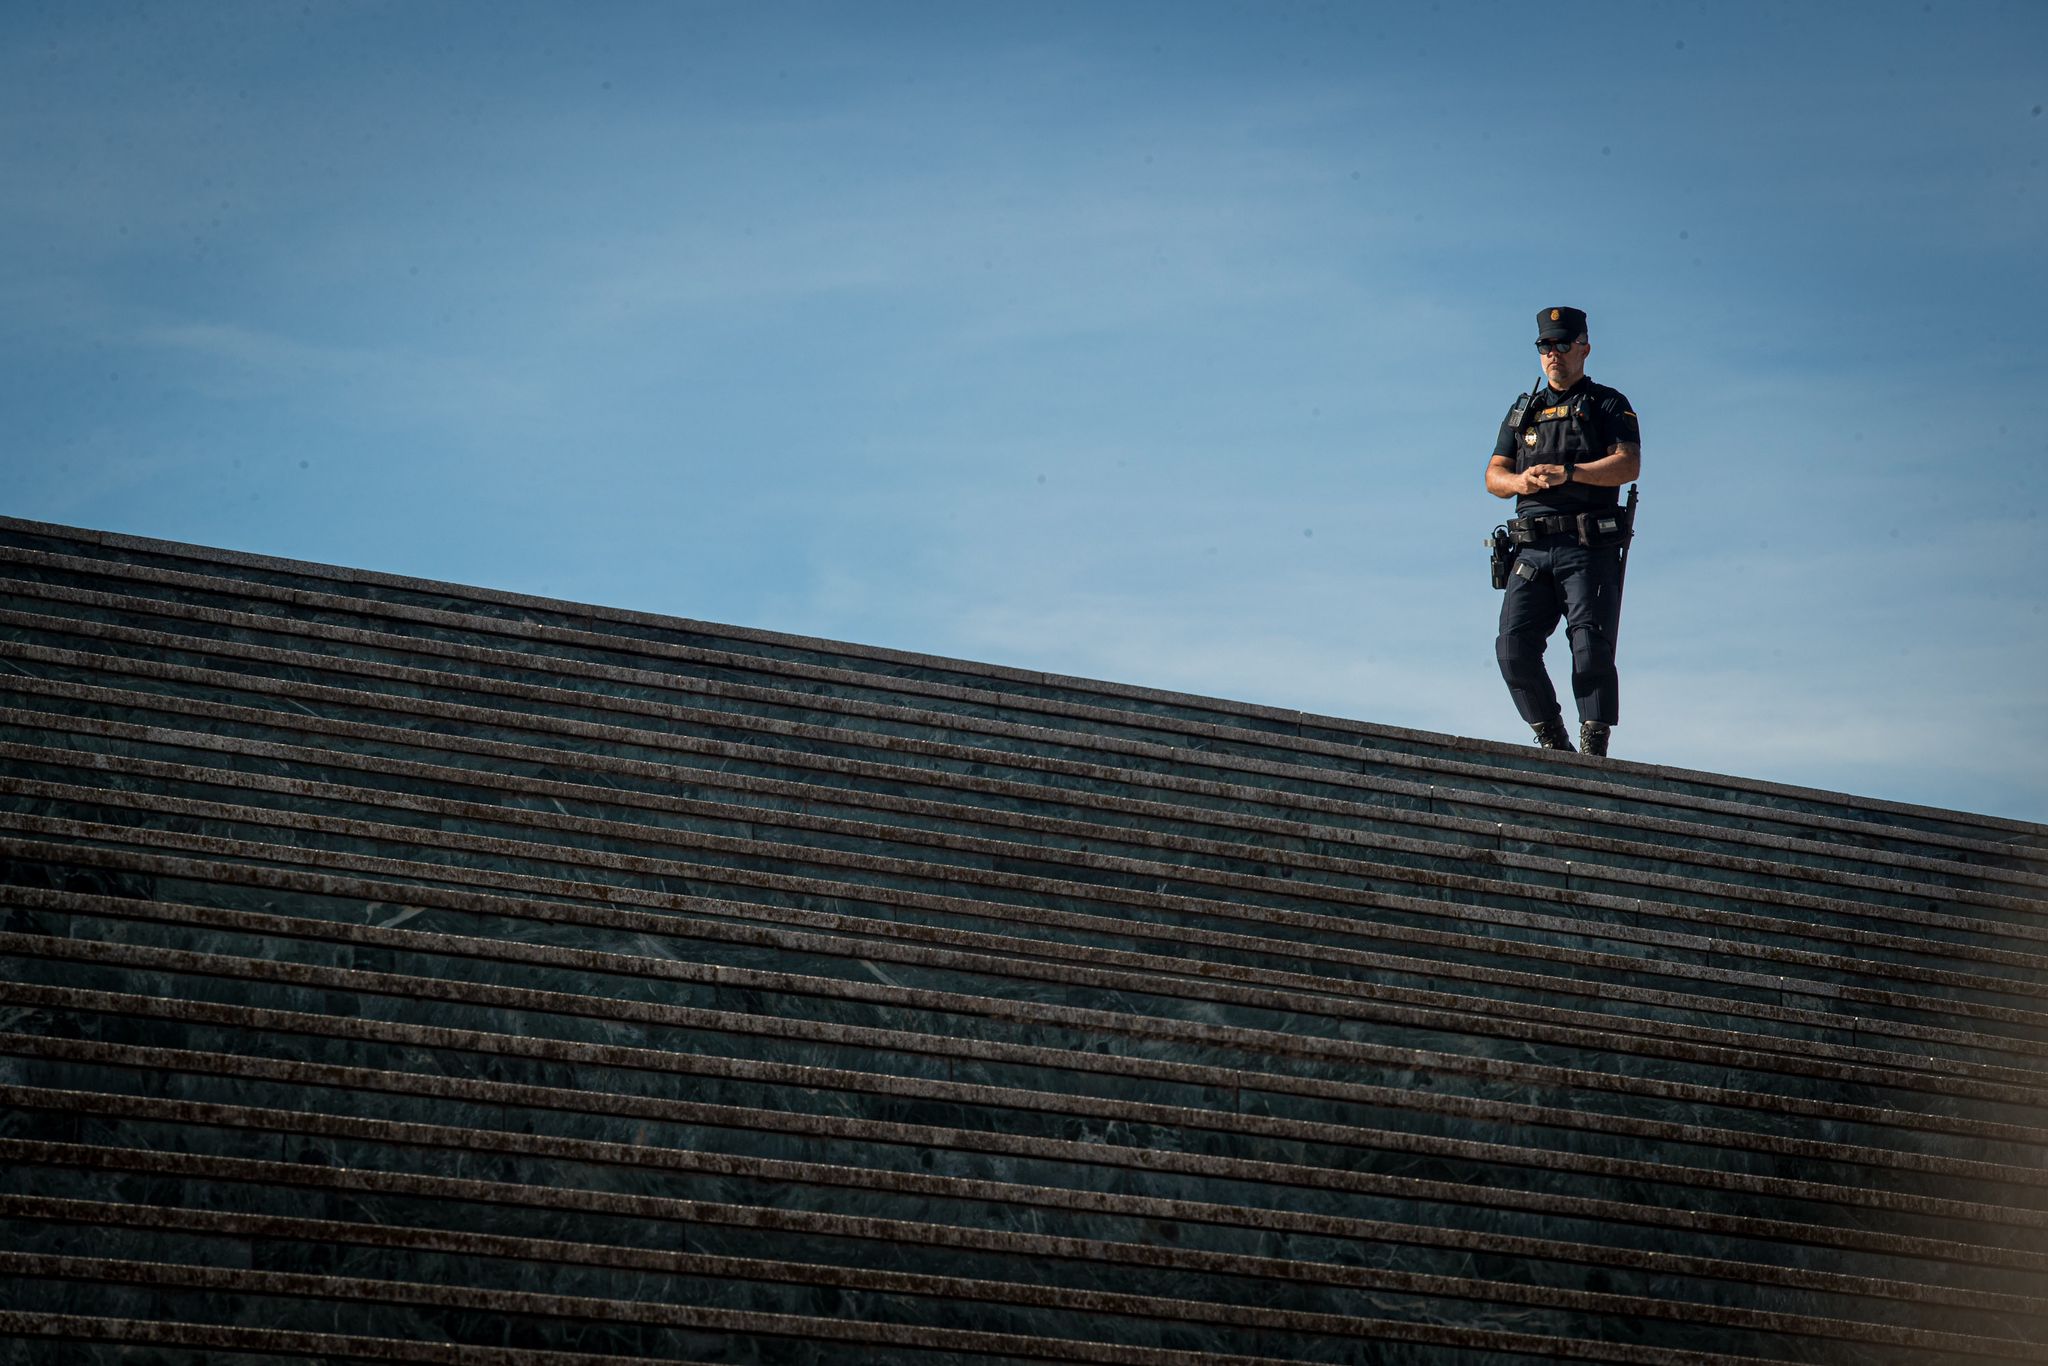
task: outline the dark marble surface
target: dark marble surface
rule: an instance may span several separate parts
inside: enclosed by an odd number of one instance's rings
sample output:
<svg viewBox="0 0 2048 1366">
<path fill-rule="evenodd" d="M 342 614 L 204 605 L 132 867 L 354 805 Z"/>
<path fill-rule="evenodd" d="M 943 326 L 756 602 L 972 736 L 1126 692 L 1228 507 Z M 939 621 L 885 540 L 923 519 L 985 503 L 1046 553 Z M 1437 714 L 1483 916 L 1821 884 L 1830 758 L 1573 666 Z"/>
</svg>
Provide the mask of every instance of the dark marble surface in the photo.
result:
<svg viewBox="0 0 2048 1366">
<path fill-rule="evenodd" d="M 130 867 L 87 853 L 1 857 L 0 992 L 0 1086 L 28 1088 L 0 1124 L 0 1151 L 0 1252 L 39 1258 L 37 1274 L 0 1278 L 0 1308 L 676 1359 L 938 1363 L 961 1353 L 707 1328 L 680 1311 L 742 1311 L 1337 1362 L 1533 1362 L 1476 1347 L 1374 1340 L 1362 1317 L 1821 1362 L 1933 1363 L 1954 1344 L 1885 1345 L 1897 1329 L 2048 1341 L 2048 1316 L 1957 1295 L 2046 1295 L 2039 1266 L 2015 1263 L 2048 1205 L 2040 1134 L 1951 1133 L 1916 1116 L 2048 1127 L 2048 1095 L 1978 1096 L 1801 1061 L 1799 1044 L 1849 1040 L 1921 1061 L 2040 1063 L 1988 1034 L 2048 1040 L 2041 1016 L 1993 1020 L 1956 1004 L 2038 1005 L 2031 967 L 1966 956 L 2042 919 L 2023 901 L 1987 904 L 1960 863 L 1900 887 L 1846 881 L 1887 821 L 1908 849 L 1970 823 L 1628 768 L 1633 793 L 1552 786 L 1547 759 L 1388 737 L 1443 768 L 1320 743 L 1340 735 L 1310 718 L 1206 713 L 1196 699 L 1119 697 L 1120 715 L 1055 715 L 1018 704 L 1059 685 L 807 645 L 243 565 L 205 571 L 356 600 L 278 602 L 223 584 L 152 579 L 175 555 L 120 550 L 104 576 L 0 556 L 0 581 L 70 583 L 145 599 L 113 606 L 10 590 L 46 623 L 1 625 L 0 706 L 157 727 L 146 734 L 0 720 L 0 743 L 57 749 L 7 757 L 0 818 L 105 822 L 96 843 L 145 855 Z M 0 1361 L 206 1360 L 201 1348 L 0 1339 Z M 209 877 L 171 861 L 209 839 L 297 881 Z M 1688 1051 L 1707 1032 L 1735 1028 L 1795 1057 Z M 64 1256 L 182 1265 L 163 1286 L 118 1268 L 95 1280 Z M 1460 1004 L 1568 1008 L 1595 1029 L 1477 1014 Z M 1580 797 L 1607 848 L 1545 838 Z M 0 527 L 0 544 L 105 556 L 108 547 Z M 1926 1294 L 1790 1278 L 1780 1270 L 1900 1279 Z M 400 618 L 378 603 L 484 615 L 511 626 Z M 1102 1287 L 1159 1301 L 1116 1313 L 1073 1297 Z M 1750 1309 L 1813 1316 L 1815 1337 L 1740 1318 Z M 1938 1041 L 1886 1034 L 1885 1021 L 1987 1033 Z M 1233 1311 L 1346 1316 L 1323 1324 L 1228 1321 Z M 213 1217 L 335 1221 L 335 1229 L 207 1223 Z M 594 1296 L 592 1304 L 479 1300 L 484 1293 Z M 368 1278 L 353 1288 L 248 1279 L 270 1275 Z M 101 653 L 101 666 L 33 657 L 37 646 Z M 1843 944 L 1840 929 L 1876 929 L 1918 942 Z M 1923 1156 L 2024 1169 L 1915 1170 Z M 212 622 L 179 608 L 258 612 L 262 621 Z M 1867 1107 L 1856 1115 L 1803 1114 L 1781 1101 Z M 114 707 L 81 684 L 160 698 Z M 139 996 L 50 1003 L 51 988 Z M 913 1294 L 887 1274 L 958 1278 Z M 1251 831 L 1213 816 L 1306 821 Z M 1632 811 L 1688 827 L 1630 830 Z M 102 1219 L 45 1202 L 105 1201 Z M 309 717 L 385 729 L 318 732 Z M 242 1281 L 177 1283 L 210 1268 Z"/>
</svg>

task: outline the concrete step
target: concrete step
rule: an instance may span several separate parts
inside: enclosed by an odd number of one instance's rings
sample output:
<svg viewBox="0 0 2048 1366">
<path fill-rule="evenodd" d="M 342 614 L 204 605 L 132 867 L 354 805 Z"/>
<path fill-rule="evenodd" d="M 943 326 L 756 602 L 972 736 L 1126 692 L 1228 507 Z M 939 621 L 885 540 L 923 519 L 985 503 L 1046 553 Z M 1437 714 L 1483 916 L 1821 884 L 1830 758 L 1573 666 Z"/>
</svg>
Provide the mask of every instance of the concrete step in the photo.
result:
<svg viewBox="0 0 2048 1366">
<path fill-rule="evenodd" d="M 569 991 L 420 973 L 440 951 L 478 950 L 403 929 L 352 940 L 405 948 L 409 974 L 264 959 L 80 944 L 7 942 L 16 965 L 73 958 L 97 963 L 96 981 L 75 985 L 9 979 L 7 997 L 80 1027 L 6 1038 L 23 1086 L 8 1096 L 19 1112 L 48 1122 L 17 1127 L 22 1142 L 71 1144 L 55 1162 L 81 1171 L 66 1198 L 89 1199 L 106 1164 L 75 1149 L 81 1123 L 97 1149 L 191 1152 L 196 1131 L 223 1133 L 201 1152 L 276 1154 L 279 1134 L 385 1140 L 387 1166 L 426 1146 L 494 1148 L 495 1131 L 574 1137 L 591 1116 L 624 1112 L 640 1126 L 626 1152 L 686 1150 L 682 1171 L 710 1173 L 726 1196 L 750 1178 L 775 1206 L 882 1219 L 951 1195 L 952 1220 L 974 1228 L 973 1204 L 1025 1202 L 1034 1192 L 917 1180 L 906 1193 L 890 1171 L 930 1178 L 933 1151 L 958 1148 L 947 1169 L 984 1174 L 1035 1154 L 1033 1176 L 1082 1172 L 1079 1186 L 1044 1187 L 1031 1203 L 1099 1215 L 1098 1178 L 1111 1171 L 1121 1192 L 1237 1191 L 1235 1223 L 1261 1225 L 1267 1207 L 1304 1213 L 1383 1209 L 1392 1197 L 1422 1216 L 1422 1225 L 1371 1228 L 1379 1240 L 1441 1246 L 1439 1203 L 1474 1213 L 1521 1210 L 1534 1240 L 1555 1239 L 1559 1218 L 1586 1222 L 1628 1245 L 1676 1222 L 1698 1236 L 1702 1211 L 1733 1247 L 1796 1236 L 1849 1246 L 1896 1274 L 1916 1261 L 1975 1248 L 1969 1260 L 2024 1269 L 2040 1222 L 2037 1204 L 1958 1200 L 1962 1184 L 1913 1195 L 1893 1175 L 1862 1185 L 1782 1177 L 1571 1149 L 1554 1151 L 1366 1129 L 1356 1119 L 1314 1122 L 1245 1103 L 1176 1106 L 1138 1081 L 1105 1096 L 1018 1085 L 1021 1059 L 984 1044 L 966 1076 L 846 1070 L 807 1051 L 831 1035 L 820 1031 L 788 1062 L 733 1053 L 729 1021 L 694 1006 L 592 994 L 600 967 L 647 975 L 649 964 L 549 957 L 551 969 L 582 968 Z M 1198 1165 L 1175 1159 L 1155 1187 L 1148 1126 L 1206 1138 Z M 843 1140 L 822 1153 L 807 1139 L 787 1152 L 840 1160 L 837 1174 L 762 1156 L 791 1128 L 798 1136 L 829 1131 Z M 2024 1174 L 1951 1161 L 1939 1175 L 1996 1188 L 2028 1185 Z M 1294 1137 L 1296 1162 L 1277 1168 L 1239 1150 L 1253 1136 Z M 176 995 L 121 991 L 120 969 L 189 978 Z M 1627 1263 L 1628 1257 L 1555 1246 L 1526 1252 L 1567 1265 Z M 288 1160 L 321 1168 L 371 1166 L 352 1145 L 315 1161 L 301 1144 Z M 1861 1234 L 1844 1239 L 1819 1226 L 1843 1206 L 1862 1209 Z M 1716 1276 L 1761 1287 L 1783 1279 L 1731 1262 Z M 423 1000 L 443 1004 L 426 1030 L 395 1017 Z M 347 1010 L 305 1010 L 322 991 L 346 993 Z M 651 1026 L 624 1048 L 604 1038 L 634 1020 Z M 647 1123 L 689 1126 L 688 1140 L 648 1135 Z M 480 1070 L 461 1056 L 489 1058 L 487 1083 L 451 1081 Z M 555 1147 L 544 1155 L 589 1165 L 598 1155 Z M 1142 1210 L 1201 1222 L 1203 1213 L 1141 1204 Z M 175 1103 L 154 1094 L 168 1074 L 179 1078 Z M 1843 1151 L 1837 1167 L 1876 1161 L 1876 1154 Z M 346 1039 L 346 1067 L 322 1062 Z M 691 1040 L 724 1041 L 725 1046 L 693 1051 Z M 896 1050 L 932 1047 L 905 1036 Z M 544 1083 L 574 1077 L 568 1092 Z"/>
<path fill-rule="evenodd" d="M 2048 1348 L 2048 865 L 2042 827 L 1627 763 L 1608 764 L 1211 700 L 6 520 L 0 523 L 0 1361 L 217 1360 L 997 1362 L 1860 1362 L 2037 1361 Z"/>
<path fill-rule="evenodd" d="M 1864 1003 L 1883 1008 L 1859 1027 L 1872 1031 L 1916 1009 L 1930 1021 L 1952 1012 L 2032 1038 L 2047 989 L 2038 946 L 2006 939 L 1990 924 L 1969 935 L 1945 923 L 1946 938 L 1820 925 L 1784 916 L 1740 915 L 1478 876 L 1439 874 L 1412 888 L 1380 866 L 1325 858 L 1309 868 L 1253 850 L 1195 865 L 1144 857 L 1157 849 L 1029 843 L 674 796 L 640 796 L 622 806 L 604 790 L 502 778 L 483 788 L 469 771 L 413 765 L 403 775 L 427 793 L 327 783 L 292 775 L 110 756 L 57 747 L 0 744 L 16 775 L 0 780 L 0 808 L 127 827 L 206 822 L 245 841 L 285 827 L 355 853 L 451 844 L 540 865 L 580 864 L 599 854 L 688 863 L 696 877 L 730 886 L 756 886 L 795 874 L 884 892 L 951 893 L 1050 912 L 1087 902 L 1153 920 L 1153 935 L 1181 935 L 1192 924 L 1289 924 L 1412 943 L 1414 957 L 1496 968 L 1549 960 L 1648 985 L 1707 966 L 1738 996 L 1837 998 L 1836 1029 Z"/>
<path fill-rule="evenodd" d="M 877 718 L 820 713 L 810 699 L 765 693 L 769 706 L 754 714 L 676 705 L 658 696 L 668 680 L 642 674 L 637 696 L 612 697 L 561 687 L 559 675 L 523 681 L 313 654 L 41 614 L 5 613 L 0 625 L 13 638 L 0 644 L 17 669 L 77 682 L 118 681 L 204 698 L 301 708 L 309 697 L 361 708 L 403 709 L 416 698 L 462 708 L 483 700 L 504 714 L 483 717 L 483 726 L 454 726 L 474 733 L 504 726 L 561 731 L 560 721 L 659 733 L 658 744 L 687 749 L 691 738 L 736 745 L 772 732 L 779 746 L 842 759 L 886 755 L 911 762 L 893 767 L 992 764 L 1041 768 L 1040 781 L 1078 778 L 1094 791 L 1136 795 L 1164 787 L 1182 802 L 1218 794 L 1188 790 L 1192 773 L 1215 774 L 1233 805 L 1303 806 L 1329 821 L 1345 806 L 1460 842 L 1504 844 L 1509 824 L 1526 844 L 1566 843 L 1579 853 L 1606 847 L 1624 861 L 1704 855 L 1718 867 L 1771 882 L 1780 878 L 1779 863 L 1886 881 L 1969 888 L 2037 902 L 2048 889 L 2048 875 L 1975 865 L 1890 847 L 1867 852 L 1829 842 L 1744 833 L 1622 814 L 1608 819 L 1599 844 L 1585 839 L 1600 816 L 1588 809 L 1370 779 L 1334 784 L 1322 770 L 1296 765 L 1176 760 L 1175 751 L 1135 745 L 1113 749 L 1063 746 L 1029 730 L 949 737 L 946 717 L 897 710 L 886 730 L 867 729 Z M 1024 749 L 1027 763 L 1008 762 L 996 745 Z M 1913 905 L 1918 895 L 1891 888 L 1894 904 Z M 1477 822 L 1460 809 L 1515 819 Z M 200 663 L 233 661 L 231 674 Z M 1286 784 L 1269 800 L 1261 783 Z M 437 709 L 413 705 L 412 712 L 434 718 Z"/>
<path fill-rule="evenodd" d="M 1567 785 L 1584 777 L 1582 766 L 1625 783 L 1638 799 L 1651 791 L 1751 808 L 1758 818 L 1804 824 L 1802 817 L 1844 818 L 1893 830 L 1901 840 L 1945 834 L 2018 851 L 2013 857 L 2048 867 L 2048 830 L 2024 823 L 1653 766 L 1566 758 L 1511 746 L 1111 684 L 487 591 L 0 518 L 0 574 L 103 590 L 115 584 L 132 593 L 337 626 L 494 647 L 548 659 L 638 665 L 676 676 L 731 681 L 761 680 L 826 698 L 906 702 L 918 710 L 1097 734 L 1116 733 L 1220 753 L 1291 752 L 1328 765 L 1350 767 L 1365 749 L 1383 763 L 1426 758 L 1440 779 L 1472 768 L 1539 789 L 1562 774 Z"/>
<path fill-rule="evenodd" d="M 654 743 L 690 751 L 690 738 L 669 735 L 679 726 L 722 749 L 721 764 L 732 759 L 731 748 L 771 730 L 782 751 L 797 745 L 832 759 L 885 753 L 918 766 L 960 757 L 950 768 L 1007 762 L 972 745 L 950 745 L 951 754 L 932 753 L 930 740 L 905 742 L 903 735 L 815 725 L 808 720 L 677 708 L 649 698 L 598 698 L 535 682 L 478 681 L 470 676 L 366 661 L 334 661 L 302 651 L 224 647 L 239 667 L 232 675 L 177 661 L 207 657 L 204 637 L 181 637 L 37 614 L 10 614 L 13 640 L 0 644 L 18 669 L 87 683 L 110 669 L 153 688 L 303 710 L 307 697 L 355 709 L 406 709 L 415 698 L 435 698 L 454 708 L 479 699 L 497 703 L 509 713 L 491 720 L 500 725 L 550 731 L 622 723 L 638 731 L 664 731 Z M 1795 864 L 1791 876 L 1832 881 L 1863 876 L 1895 905 L 1914 905 L 1920 893 L 1900 889 L 1905 878 L 1918 887 L 1976 887 L 1992 893 L 1979 903 L 2026 905 L 2041 898 L 2045 879 L 2024 870 L 1993 870 L 1892 850 L 1834 856 L 1822 842 L 1753 836 L 1717 839 L 1715 830 L 1665 821 L 1600 821 L 1594 810 L 1508 802 L 1502 812 L 1517 816 L 1512 835 L 1526 847 L 1563 846 L 1576 854 L 1616 854 L 1615 863 L 1697 852 L 1739 879 L 1780 886 L 1785 873 L 1771 864 Z M 1264 801 L 1269 809 L 1305 806 L 1328 817 L 1406 824 L 1423 834 L 1439 834 L 1465 847 L 1509 843 L 1509 825 L 1445 811 L 1413 811 L 1392 803 L 1418 795 L 1361 788 L 1335 808 L 1323 793 L 1347 791 L 1313 770 L 1261 764 L 1262 772 L 1211 768 L 1226 778 L 1307 779 L 1313 791 L 1267 800 L 1263 791 L 1239 791 L 1239 781 L 1190 792 L 1187 779 L 1084 760 L 1133 760 L 1129 755 L 1082 752 L 1083 760 L 1031 756 L 1052 780 L 1078 778 L 1099 793 L 1148 796 L 1161 789 L 1181 802 L 1221 797 L 1236 807 Z M 1482 807 L 1434 786 L 1421 791 L 1421 802 L 1432 807 Z M 324 694 L 294 682 L 324 675 L 338 684 L 315 684 Z M 919 713 L 902 713 L 901 728 L 915 727 Z M 945 721 L 927 716 L 926 733 L 936 733 Z M 416 715 L 434 716 L 432 707 L 411 706 Z M 1607 829 L 1620 829 L 1635 837 L 1620 841 Z M 1765 855 L 1744 865 L 1743 852 Z"/>
</svg>

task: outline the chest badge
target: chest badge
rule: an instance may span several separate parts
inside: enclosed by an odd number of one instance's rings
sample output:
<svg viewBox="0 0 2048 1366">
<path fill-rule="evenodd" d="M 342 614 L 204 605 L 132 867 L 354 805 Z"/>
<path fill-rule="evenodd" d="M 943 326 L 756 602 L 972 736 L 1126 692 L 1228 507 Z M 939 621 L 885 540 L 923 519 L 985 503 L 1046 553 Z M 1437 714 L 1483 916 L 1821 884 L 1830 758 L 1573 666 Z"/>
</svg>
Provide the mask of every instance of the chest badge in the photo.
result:
<svg viewBox="0 0 2048 1366">
<path fill-rule="evenodd" d="M 1538 433 L 1532 430 L 1525 434 L 1524 440 L 1525 444 L 1533 448 L 1538 444 Z"/>
</svg>

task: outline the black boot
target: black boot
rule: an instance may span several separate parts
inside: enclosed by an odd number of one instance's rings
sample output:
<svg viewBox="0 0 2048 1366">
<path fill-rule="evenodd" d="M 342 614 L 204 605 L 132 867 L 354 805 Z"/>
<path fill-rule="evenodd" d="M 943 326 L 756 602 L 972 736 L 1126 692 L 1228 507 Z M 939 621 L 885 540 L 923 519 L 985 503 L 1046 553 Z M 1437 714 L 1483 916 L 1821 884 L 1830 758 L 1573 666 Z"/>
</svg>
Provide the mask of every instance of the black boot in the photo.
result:
<svg viewBox="0 0 2048 1366">
<path fill-rule="evenodd" d="M 1570 752 L 1574 749 L 1562 720 L 1558 719 L 1535 724 L 1533 728 L 1536 744 L 1542 748 Z"/>
<path fill-rule="evenodd" d="M 1580 750 L 1588 756 L 1607 757 L 1610 728 L 1608 724 L 1591 721 L 1582 720 L 1580 724 Z"/>
</svg>

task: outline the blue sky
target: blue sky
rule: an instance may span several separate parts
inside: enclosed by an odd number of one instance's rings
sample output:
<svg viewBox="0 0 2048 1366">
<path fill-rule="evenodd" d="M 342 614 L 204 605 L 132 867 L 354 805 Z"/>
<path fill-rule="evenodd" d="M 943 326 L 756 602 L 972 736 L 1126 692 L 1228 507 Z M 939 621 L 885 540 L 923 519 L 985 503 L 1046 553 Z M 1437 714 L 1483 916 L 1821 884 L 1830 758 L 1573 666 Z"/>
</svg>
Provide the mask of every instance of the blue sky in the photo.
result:
<svg viewBox="0 0 2048 1366">
<path fill-rule="evenodd" d="M 2032 477 L 2048 455 L 2039 398 L 2048 366 L 2048 7 L 2038 3 L 1605 5 L 1209 3 L 104 3 L 14 0 L 0 8 L 0 507 L 10 514 L 1205 693 L 1483 737 L 1525 739 L 1496 673 L 1482 536 L 1504 511 L 1480 486 L 1497 421 L 1534 373 L 1534 311 L 1567 302 L 1592 314 L 1591 375 L 1628 393 L 1644 422 L 1643 514 L 1622 639 L 1624 714 L 1616 754 L 2048 821 L 2048 533 Z"/>
</svg>

